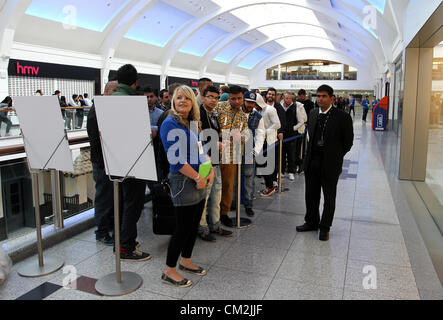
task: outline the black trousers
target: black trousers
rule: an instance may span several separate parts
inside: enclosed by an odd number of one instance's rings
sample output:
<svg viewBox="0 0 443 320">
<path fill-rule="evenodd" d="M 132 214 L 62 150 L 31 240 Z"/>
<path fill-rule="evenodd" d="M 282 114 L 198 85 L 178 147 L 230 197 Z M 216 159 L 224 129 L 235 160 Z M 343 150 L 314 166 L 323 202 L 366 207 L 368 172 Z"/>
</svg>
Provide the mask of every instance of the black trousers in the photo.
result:
<svg viewBox="0 0 443 320">
<path fill-rule="evenodd" d="M 283 144 L 282 161 L 282 173 L 286 173 L 286 169 L 289 173 L 291 173 L 295 174 L 296 170 L 297 158 L 296 150 L 297 144 L 297 140 L 293 140 L 291 141 L 286 142 Z"/>
<path fill-rule="evenodd" d="M 74 125 L 77 126 L 74 128 L 78 129 L 81 129 L 83 125 L 84 117 L 84 111 L 82 110 L 78 111 L 77 109 L 76 114 L 76 122 L 78 122 Z"/>
<path fill-rule="evenodd" d="M 352 110 L 353 113 L 354 118 L 355 116 L 355 107 L 354 106 L 350 106 L 349 113 L 350 115 Z"/>
<path fill-rule="evenodd" d="M 120 237 L 121 248 L 129 253 L 134 251 L 136 246 L 137 230 L 137 223 L 141 215 L 144 206 L 144 202 L 146 185 L 146 181 L 137 179 L 128 179 L 120 183 L 121 192 L 123 199 L 120 199 L 120 203 L 124 204 L 121 213 L 121 224 L 120 228 L 121 232 Z"/>
<path fill-rule="evenodd" d="M 305 172 L 305 179 L 306 185 L 305 196 L 307 212 L 305 218 L 306 223 L 313 226 L 319 226 L 322 231 L 329 231 L 332 224 L 335 211 L 336 201 L 336 191 L 339 177 L 333 178 L 325 177 L 322 172 L 322 159 L 318 157 L 312 158 L 307 172 Z M 320 212 L 319 210 L 321 194 L 321 190 L 323 189 L 324 203 L 323 213 L 320 221 Z"/>
<path fill-rule="evenodd" d="M 279 171 L 280 161 L 280 140 L 276 140 L 278 141 L 272 146 L 266 146 L 269 148 L 273 148 L 268 151 L 269 152 L 275 152 L 275 161 L 274 172 L 270 175 L 268 175 L 264 176 L 265 184 L 268 189 L 273 187 L 273 181 L 277 181 L 277 175 Z"/>
<path fill-rule="evenodd" d="M 95 182 L 95 200 L 94 204 L 95 208 L 95 213 L 94 213 L 97 229 L 95 232 L 97 239 L 104 237 L 114 230 L 114 199 L 113 182 L 109 180 L 109 176 L 107 176 L 104 168 L 102 168 L 97 164 L 93 162 L 93 178 Z"/>
<path fill-rule="evenodd" d="M 174 234 L 171 238 L 169 243 L 166 263 L 168 267 L 175 268 L 180 255 L 184 258 L 191 258 L 196 239 L 201 218 L 206 200 L 206 198 L 196 205 L 181 207 L 174 207 L 174 211 L 176 219 L 176 226 Z"/>
<path fill-rule="evenodd" d="M 302 150 L 303 144 L 304 146 L 305 135 L 300 137 L 295 140 L 295 165 L 302 168 L 303 166 L 303 159 L 304 157 L 302 153 L 305 149 Z"/>
<path fill-rule="evenodd" d="M 362 120 L 365 121 L 366 121 L 369 109 L 363 109 L 363 115 Z"/>
</svg>

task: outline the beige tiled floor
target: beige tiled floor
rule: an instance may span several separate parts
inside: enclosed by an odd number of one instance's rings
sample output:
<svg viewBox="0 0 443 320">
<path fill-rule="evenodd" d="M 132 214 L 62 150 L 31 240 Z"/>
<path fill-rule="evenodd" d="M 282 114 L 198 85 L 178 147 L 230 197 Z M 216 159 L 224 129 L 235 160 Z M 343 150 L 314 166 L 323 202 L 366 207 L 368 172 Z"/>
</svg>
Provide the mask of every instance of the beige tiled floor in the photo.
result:
<svg viewBox="0 0 443 320">
<path fill-rule="evenodd" d="M 147 206 L 138 224 L 140 248 L 154 256 L 150 261 L 139 263 L 122 263 L 122 270 L 136 272 L 143 278 L 143 286 L 135 292 L 119 299 L 336 299 L 417 299 L 442 296 L 441 285 L 433 286 L 432 291 L 428 291 L 424 288 L 419 289 L 416 281 L 417 271 L 413 272 L 398 214 L 376 139 L 369 125 L 364 126 L 356 119 L 355 124 L 356 138 L 354 148 L 345 158 L 359 163 L 351 165 L 349 173 L 358 174 L 356 179 L 339 180 L 337 210 L 329 242 L 319 242 L 316 232 L 297 234 L 295 227 L 302 224 L 305 210 L 304 197 L 304 176 L 297 176 L 294 182 L 284 180 L 284 186 L 291 188 L 288 193 L 274 196 L 270 199 L 259 199 L 256 203 L 256 215 L 250 228 L 234 231 L 234 238 L 217 238 L 217 242 L 209 243 L 197 240 L 193 256 L 194 262 L 207 268 L 209 274 L 202 278 L 193 275 L 189 278 L 195 283 L 191 288 L 179 289 L 162 283 L 160 278 L 165 262 L 169 237 L 152 234 L 151 207 Z M 45 255 L 58 257 L 74 267 L 78 275 L 83 275 L 97 279 L 115 271 L 115 261 L 111 248 L 95 242 L 94 233 L 92 229 L 46 251 Z M 10 278 L 0 290 L 0 299 L 14 299 L 47 281 L 61 285 L 65 276 L 62 270 L 48 277 L 33 279 L 20 278 L 15 271 L 27 261 L 16 264 Z M 61 289 L 46 299 L 110 299 L 76 291 Z M 418 277 L 435 284 L 436 274 L 428 271 Z M 376 283 L 377 289 L 365 289 L 364 284 L 370 275 Z M 368 266 L 376 272 L 367 273 Z"/>
</svg>

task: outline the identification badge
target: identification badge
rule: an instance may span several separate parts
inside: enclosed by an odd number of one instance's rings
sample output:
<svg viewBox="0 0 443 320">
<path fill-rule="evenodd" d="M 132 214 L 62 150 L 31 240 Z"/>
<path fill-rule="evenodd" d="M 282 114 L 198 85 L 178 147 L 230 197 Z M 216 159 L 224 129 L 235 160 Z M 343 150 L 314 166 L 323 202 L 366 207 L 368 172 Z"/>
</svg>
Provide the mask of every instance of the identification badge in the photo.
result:
<svg viewBox="0 0 443 320">
<path fill-rule="evenodd" d="M 198 142 L 199 154 L 202 155 L 204 153 L 203 146 L 201 141 Z"/>
</svg>

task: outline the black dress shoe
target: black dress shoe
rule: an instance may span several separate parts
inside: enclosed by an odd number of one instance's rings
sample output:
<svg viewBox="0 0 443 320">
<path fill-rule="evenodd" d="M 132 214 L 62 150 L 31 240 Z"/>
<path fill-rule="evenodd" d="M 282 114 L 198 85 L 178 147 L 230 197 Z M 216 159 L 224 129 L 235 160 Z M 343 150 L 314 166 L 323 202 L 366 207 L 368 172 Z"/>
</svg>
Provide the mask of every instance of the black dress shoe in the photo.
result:
<svg viewBox="0 0 443 320">
<path fill-rule="evenodd" d="M 209 232 L 216 234 L 217 234 L 224 237 L 231 237 L 233 236 L 233 232 L 231 231 L 226 230 L 220 227 L 216 230 L 212 230 Z"/>
<path fill-rule="evenodd" d="M 306 223 L 305 224 L 301 226 L 297 226 L 296 229 L 297 232 L 303 232 L 312 231 L 316 231 L 318 230 L 318 226 L 313 226 Z"/>
<path fill-rule="evenodd" d="M 96 237 L 96 239 L 97 241 L 102 243 L 108 246 L 113 246 L 115 242 L 114 238 L 107 234 L 105 236 L 101 237 Z"/>
<path fill-rule="evenodd" d="M 203 232 L 205 233 L 200 233 L 198 234 L 201 239 L 205 241 L 212 242 L 216 242 L 216 238 L 209 233 L 211 232 Z"/>
<path fill-rule="evenodd" d="M 232 218 L 230 218 L 226 215 L 221 215 L 220 220 L 221 223 L 226 226 L 232 228 L 234 227 L 234 225 L 231 219 Z"/>
<path fill-rule="evenodd" d="M 328 241 L 329 239 L 329 232 L 325 231 L 320 231 L 319 238 L 320 241 Z"/>
<path fill-rule="evenodd" d="M 252 208 L 247 208 L 245 209 L 247 216 L 252 217 L 255 215 L 254 210 L 253 212 Z"/>
</svg>

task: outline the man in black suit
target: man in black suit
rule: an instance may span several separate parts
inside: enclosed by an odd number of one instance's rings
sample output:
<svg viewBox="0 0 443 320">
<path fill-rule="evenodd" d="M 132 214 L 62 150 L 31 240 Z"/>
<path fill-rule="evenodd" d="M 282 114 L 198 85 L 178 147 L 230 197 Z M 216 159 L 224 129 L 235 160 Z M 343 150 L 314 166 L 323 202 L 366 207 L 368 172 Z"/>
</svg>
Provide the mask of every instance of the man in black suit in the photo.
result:
<svg viewBox="0 0 443 320">
<path fill-rule="evenodd" d="M 274 107 L 277 111 L 281 126 L 278 130 L 278 138 L 282 144 L 285 137 L 287 130 L 287 124 L 286 113 L 284 109 L 280 103 L 276 102 L 277 90 L 272 87 L 268 89 L 266 96 L 266 102 L 268 106 Z M 280 156 L 280 146 L 281 145 L 277 144 L 274 149 L 275 154 L 276 164 L 274 172 L 268 179 L 272 179 L 274 188 L 278 186 L 277 179 L 279 170 Z M 282 176 L 283 178 L 283 171 Z"/>
<path fill-rule="evenodd" d="M 317 102 L 320 108 L 316 108 L 311 111 L 308 122 L 308 129 L 309 139 L 305 164 L 305 172 L 306 190 L 305 198 L 307 211 L 305 217 L 305 224 L 296 228 L 297 232 L 316 231 L 320 228 L 320 232 L 319 239 L 323 241 L 329 240 L 329 232 L 332 225 L 335 209 L 336 193 L 339 177 L 342 171 L 343 159 L 345 155 L 352 147 L 354 138 L 352 117 L 343 111 L 333 107 L 333 89 L 327 85 L 323 85 L 317 89 Z M 319 209 L 321 193 L 321 188 L 325 199 L 324 204 L 323 214 L 320 221 L 320 214 Z"/>
</svg>

